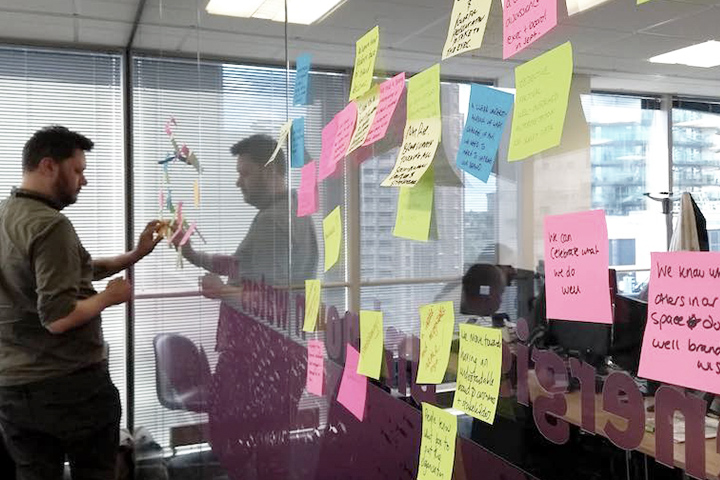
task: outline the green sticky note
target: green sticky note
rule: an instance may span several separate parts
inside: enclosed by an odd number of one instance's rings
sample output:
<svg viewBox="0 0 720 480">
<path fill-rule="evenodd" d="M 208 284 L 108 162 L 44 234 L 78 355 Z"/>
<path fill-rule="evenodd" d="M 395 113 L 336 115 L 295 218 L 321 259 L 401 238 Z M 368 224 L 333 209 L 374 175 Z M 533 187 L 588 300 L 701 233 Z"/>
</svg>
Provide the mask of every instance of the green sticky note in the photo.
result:
<svg viewBox="0 0 720 480">
<path fill-rule="evenodd" d="M 323 228 L 325 255 L 324 271 L 326 272 L 336 264 L 340 255 L 342 236 L 342 220 L 340 207 L 338 205 L 323 221 Z"/>
<path fill-rule="evenodd" d="M 393 236 L 424 242 L 428 240 L 433 208 L 434 188 L 434 169 L 431 165 L 422 177 L 413 187 L 400 187 L 399 192 L 395 226 Z"/>
<path fill-rule="evenodd" d="M 456 416 L 430 404 L 423 402 L 422 407 L 423 414 L 422 427 L 422 433 L 417 480 L 451 480 L 454 464 L 457 429 L 457 420 Z"/>
<path fill-rule="evenodd" d="M 349 98 L 351 101 L 356 99 L 369 90 L 371 86 L 379 43 L 379 27 L 376 26 L 362 37 L 356 43 L 356 51 L 354 68 Z"/>
<path fill-rule="evenodd" d="M 321 285 L 319 280 L 305 280 L 305 316 L 304 320 L 303 331 L 308 332 L 314 332 L 316 328 L 320 304 L 320 299 Z"/>
<path fill-rule="evenodd" d="M 572 47 L 570 41 L 520 66 L 515 68 L 516 93 L 508 158 L 509 161 L 521 160 L 560 144 L 567 108 L 573 69 Z"/>
<path fill-rule="evenodd" d="M 381 370 L 384 341 L 383 318 L 383 313 L 379 311 L 373 311 L 361 310 L 359 322 L 360 324 L 360 357 L 357 369 L 357 373 L 375 379 L 379 379 Z"/>
<path fill-rule="evenodd" d="M 459 359 L 458 363 L 457 386 L 453 403 L 453 408 L 460 410 L 473 417 L 489 424 L 493 424 L 498 402 L 502 370 L 502 338 L 500 329 L 484 327 L 467 324 L 460 324 L 460 330 Z"/>
<path fill-rule="evenodd" d="M 646 3 L 652 0 L 637 0 L 637 3 L 635 4 L 640 5 Z"/>
<path fill-rule="evenodd" d="M 416 383 L 421 384 L 440 384 L 445 376 L 449 360 L 450 350 L 454 328 L 454 306 L 452 301 L 425 305 L 420 308 L 421 325 L 420 334 L 420 355 Z"/>
<path fill-rule="evenodd" d="M 440 100 L 440 64 L 435 65 L 418 74 L 409 79 L 407 90 L 407 120 L 416 120 L 441 117 Z"/>
</svg>

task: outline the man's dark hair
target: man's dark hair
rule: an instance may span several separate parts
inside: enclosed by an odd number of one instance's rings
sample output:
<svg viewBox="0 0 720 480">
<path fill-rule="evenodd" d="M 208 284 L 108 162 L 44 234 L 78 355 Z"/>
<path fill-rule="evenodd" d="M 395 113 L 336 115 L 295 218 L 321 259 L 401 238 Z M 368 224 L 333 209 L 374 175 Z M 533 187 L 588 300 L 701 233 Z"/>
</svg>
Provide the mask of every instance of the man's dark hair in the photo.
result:
<svg viewBox="0 0 720 480">
<path fill-rule="evenodd" d="M 41 129 L 35 132 L 31 138 L 25 144 L 23 151 L 22 163 L 24 172 L 30 172 L 37 169 L 41 160 L 46 157 L 50 157 L 57 162 L 61 162 L 73 156 L 76 149 L 84 151 L 88 151 L 92 150 L 94 143 L 84 136 L 59 125 L 53 125 Z"/>
<path fill-rule="evenodd" d="M 230 151 L 233 156 L 245 155 L 253 162 L 265 165 L 270 158 L 277 147 L 277 143 L 270 135 L 257 134 L 246 138 L 238 142 L 231 147 Z M 274 168 L 277 173 L 285 175 L 286 163 L 286 158 L 283 149 L 280 149 L 270 167 Z"/>
</svg>

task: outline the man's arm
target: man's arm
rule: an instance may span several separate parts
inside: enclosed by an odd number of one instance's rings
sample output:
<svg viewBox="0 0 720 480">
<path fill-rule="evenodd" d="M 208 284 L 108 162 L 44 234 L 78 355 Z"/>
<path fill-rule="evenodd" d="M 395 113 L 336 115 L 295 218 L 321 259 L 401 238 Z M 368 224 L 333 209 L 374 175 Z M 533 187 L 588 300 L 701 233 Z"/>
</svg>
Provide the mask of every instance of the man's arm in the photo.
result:
<svg viewBox="0 0 720 480">
<path fill-rule="evenodd" d="M 214 254 L 210 254 L 194 250 L 189 242 L 180 248 L 184 258 L 194 265 L 216 275 L 225 276 L 235 275 L 238 270 L 238 263 L 237 258 L 231 255 Z"/>
<path fill-rule="evenodd" d="M 130 299 L 132 291 L 130 284 L 126 279 L 118 278 L 110 281 L 106 289 L 102 292 L 82 300 L 77 301 L 73 310 L 66 316 L 48 323 L 46 327 L 52 334 L 60 334 L 84 325 L 94 318 L 98 316 L 102 311 L 110 306 L 120 304 Z"/>
<path fill-rule="evenodd" d="M 128 268 L 150 253 L 163 238 L 159 233 L 163 223 L 157 220 L 153 220 L 147 224 L 140 236 L 136 248 L 133 250 L 114 257 L 102 258 L 92 260 L 93 280 L 100 280 L 116 274 Z"/>
</svg>

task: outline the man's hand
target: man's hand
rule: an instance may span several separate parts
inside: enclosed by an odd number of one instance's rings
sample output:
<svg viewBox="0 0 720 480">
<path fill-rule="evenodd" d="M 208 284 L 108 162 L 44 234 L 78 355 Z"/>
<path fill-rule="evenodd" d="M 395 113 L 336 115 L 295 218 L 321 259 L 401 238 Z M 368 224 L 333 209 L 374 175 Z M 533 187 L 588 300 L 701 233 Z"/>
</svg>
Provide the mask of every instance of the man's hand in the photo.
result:
<svg viewBox="0 0 720 480">
<path fill-rule="evenodd" d="M 201 279 L 200 284 L 201 294 L 207 298 L 216 299 L 221 299 L 223 291 L 226 286 L 220 277 L 214 274 L 205 274 Z"/>
<path fill-rule="evenodd" d="M 164 238 L 160 233 L 164 228 L 164 223 L 158 220 L 153 220 L 147 224 L 145 228 L 139 237 L 135 251 L 138 257 L 141 258 L 152 252 L 157 244 Z"/>
<path fill-rule="evenodd" d="M 115 278 L 108 282 L 107 286 L 104 292 L 106 296 L 109 305 L 117 305 L 130 300 L 132 293 L 132 287 L 129 281 L 124 278 Z"/>
</svg>

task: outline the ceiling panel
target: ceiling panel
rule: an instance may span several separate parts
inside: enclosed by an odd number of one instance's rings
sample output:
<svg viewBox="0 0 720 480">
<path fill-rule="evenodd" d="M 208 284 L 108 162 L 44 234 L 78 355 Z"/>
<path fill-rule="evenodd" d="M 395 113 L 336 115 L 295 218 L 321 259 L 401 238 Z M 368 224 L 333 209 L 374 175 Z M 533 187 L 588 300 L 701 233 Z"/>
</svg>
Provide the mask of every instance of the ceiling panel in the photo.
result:
<svg viewBox="0 0 720 480">
<path fill-rule="evenodd" d="M 68 43 L 73 43 L 76 41 L 74 33 L 74 18 L 71 16 L 60 16 L 5 12 L 0 15 L 0 35 L 5 38 L 30 41 L 33 42 L 40 40 L 51 42 Z"/>
<path fill-rule="evenodd" d="M 127 43 L 130 34 L 131 22 L 126 23 L 87 19 L 80 19 L 78 22 L 78 33 L 80 42 L 92 45 L 116 47 Z"/>
<path fill-rule="evenodd" d="M 75 4 L 77 9 L 76 13 L 82 17 L 90 17 L 94 19 L 111 20 L 127 22 L 131 22 L 134 20 L 137 8 L 135 2 L 128 3 L 118 2 L 112 2 L 93 0 L 75 0 Z"/>
<path fill-rule="evenodd" d="M 0 0 L 0 11 L 5 12 L 37 12 L 47 14 L 59 13 L 69 15 L 73 14 L 73 0 L 24 0 L 20 1 L 14 0 Z"/>
<path fill-rule="evenodd" d="M 671 21 L 665 23 L 646 30 L 647 33 L 652 33 L 686 38 L 698 41 L 703 41 L 713 39 L 720 40 L 720 6 L 714 6 L 701 11 L 701 12 Z"/>
<path fill-rule="evenodd" d="M 639 33 L 625 38 L 620 38 L 614 41 L 599 45 L 587 52 L 604 56 L 622 59 L 633 59 L 640 63 L 646 63 L 648 67 L 655 66 L 646 61 L 651 57 L 677 49 L 692 45 L 692 41 L 679 38 L 661 36 L 643 33 Z"/>
</svg>

